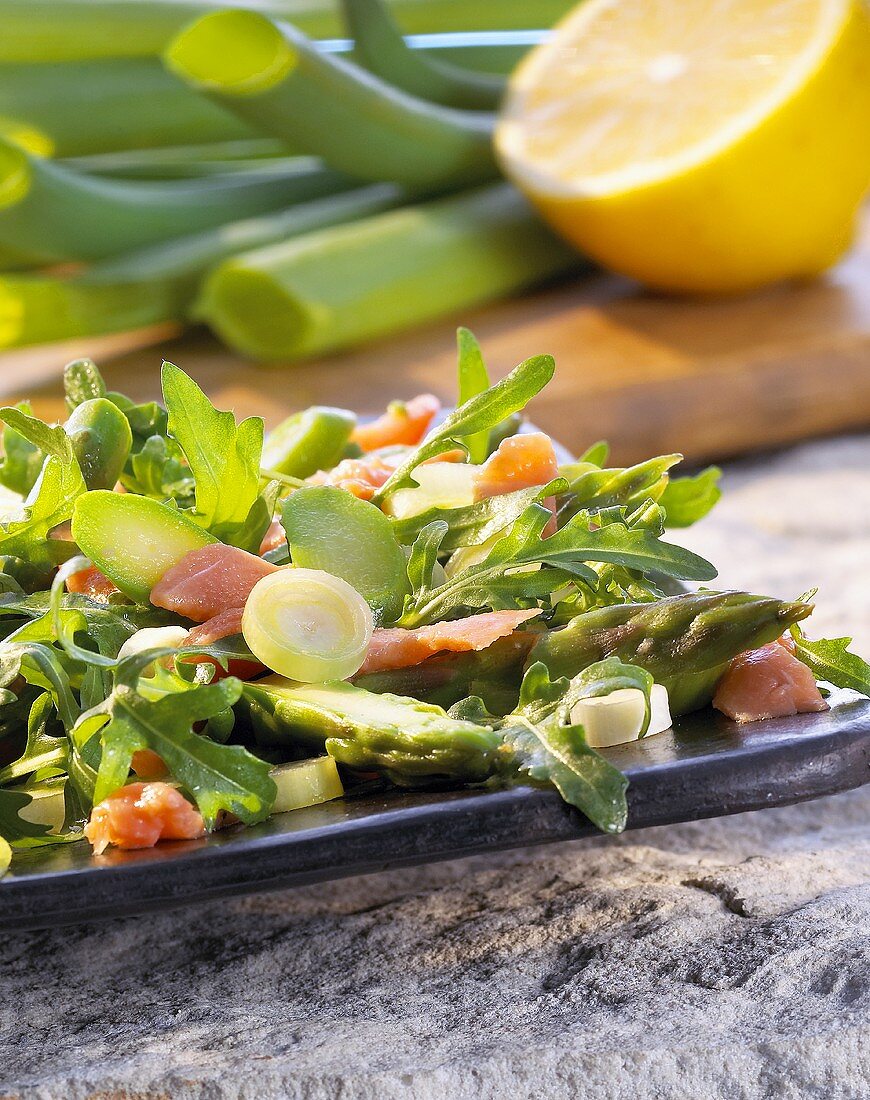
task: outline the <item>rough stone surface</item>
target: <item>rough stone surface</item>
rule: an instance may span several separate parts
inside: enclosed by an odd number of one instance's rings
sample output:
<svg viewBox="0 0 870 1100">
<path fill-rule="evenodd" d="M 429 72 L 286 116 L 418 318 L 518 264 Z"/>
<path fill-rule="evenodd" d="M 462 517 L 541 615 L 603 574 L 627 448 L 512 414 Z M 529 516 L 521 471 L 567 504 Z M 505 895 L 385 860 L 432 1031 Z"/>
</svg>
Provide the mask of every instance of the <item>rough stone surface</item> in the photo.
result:
<svg viewBox="0 0 870 1100">
<path fill-rule="evenodd" d="M 401 871 L 67 931 L 9 935 L 0 944 L 0 1094 L 27 1098 L 305 1098 L 309 1100 L 365 1100 L 528 1097 L 537 1100 L 750 1100 L 769 1097 L 865 1100 L 870 1092 L 870 786 L 865 789 L 799 806 Z M 685 540 L 723 564 L 724 582 L 789 595 L 820 584 L 816 632 L 851 633 L 870 650 L 870 438 L 820 443 L 730 469 L 721 510 Z"/>
</svg>

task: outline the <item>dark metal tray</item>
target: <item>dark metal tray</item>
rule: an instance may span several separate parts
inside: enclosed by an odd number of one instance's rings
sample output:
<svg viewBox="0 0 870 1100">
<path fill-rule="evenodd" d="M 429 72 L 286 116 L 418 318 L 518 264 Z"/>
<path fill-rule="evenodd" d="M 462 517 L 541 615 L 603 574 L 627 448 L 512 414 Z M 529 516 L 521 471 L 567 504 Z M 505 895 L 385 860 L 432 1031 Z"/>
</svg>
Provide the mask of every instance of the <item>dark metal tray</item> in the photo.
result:
<svg viewBox="0 0 870 1100">
<path fill-rule="evenodd" d="M 588 836 L 596 830 L 554 792 L 526 787 L 502 791 L 473 790 L 359 795 L 276 816 L 256 827 L 222 831 L 199 841 L 166 843 L 142 852 L 111 851 L 96 859 L 85 842 L 17 854 L 14 873 L 0 880 L 0 926 L 36 928 L 165 908 L 193 901 L 268 890 L 489 851 Z M 644 741 L 609 750 L 606 755 L 629 776 L 629 828 L 711 817 L 806 800 L 859 786 L 870 781 L 870 701 L 849 692 L 835 692 L 828 712 L 738 726 L 710 710 L 681 719 L 674 729 Z"/>
</svg>

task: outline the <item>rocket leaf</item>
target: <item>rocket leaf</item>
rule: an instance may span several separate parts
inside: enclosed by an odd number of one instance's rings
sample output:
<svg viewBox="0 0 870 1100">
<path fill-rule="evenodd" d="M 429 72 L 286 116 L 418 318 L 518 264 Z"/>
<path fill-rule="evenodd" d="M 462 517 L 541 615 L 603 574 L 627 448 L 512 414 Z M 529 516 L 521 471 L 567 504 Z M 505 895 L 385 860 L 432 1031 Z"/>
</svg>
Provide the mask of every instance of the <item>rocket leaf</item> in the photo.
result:
<svg viewBox="0 0 870 1100">
<path fill-rule="evenodd" d="M 422 463 L 456 447 L 463 438 L 493 429 L 507 417 L 523 409 L 533 397 L 543 389 L 553 376 L 555 365 L 552 356 L 542 355 L 525 360 L 493 386 L 471 398 L 446 417 L 399 466 L 372 498 L 373 502 L 378 504 L 398 489 L 414 484 L 412 473 Z"/>
<path fill-rule="evenodd" d="M 262 532 L 251 528 L 248 519 L 258 502 L 264 430 L 262 417 L 250 417 L 237 424 L 232 413 L 217 410 L 196 383 L 174 364 L 164 362 L 162 373 L 163 394 L 169 418 L 168 428 L 183 452 L 194 478 L 196 507 L 191 516 L 220 540 L 250 551 L 257 551 Z"/>
</svg>

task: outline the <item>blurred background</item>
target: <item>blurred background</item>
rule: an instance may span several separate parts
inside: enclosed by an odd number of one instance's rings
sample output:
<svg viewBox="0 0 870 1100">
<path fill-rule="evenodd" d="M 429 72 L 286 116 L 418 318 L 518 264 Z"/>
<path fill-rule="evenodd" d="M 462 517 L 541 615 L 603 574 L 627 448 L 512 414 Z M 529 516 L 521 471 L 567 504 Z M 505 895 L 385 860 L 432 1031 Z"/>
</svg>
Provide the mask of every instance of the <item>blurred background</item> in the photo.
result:
<svg viewBox="0 0 870 1100">
<path fill-rule="evenodd" d="M 112 386 L 142 399 L 155 395 L 160 357 L 176 361 L 200 381 L 218 404 L 277 422 L 295 407 L 328 402 L 375 413 L 391 399 L 428 391 L 454 401 L 455 325 L 474 328 L 496 377 L 538 351 L 556 355 L 557 378 L 533 409 L 536 420 L 575 452 L 604 437 L 620 464 L 679 449 L 695 464 L 866 425 L 870 418 L 870 221 L 861 206 L 870 180 L 870 17 L 865 0 L 669 0 L 498 0 L 0 0 L 0 386 L 4 403 L 32 397 L 38 413 L 63 417 L 58 376 L 66 360 L 96 358 Z"/>
</svg>

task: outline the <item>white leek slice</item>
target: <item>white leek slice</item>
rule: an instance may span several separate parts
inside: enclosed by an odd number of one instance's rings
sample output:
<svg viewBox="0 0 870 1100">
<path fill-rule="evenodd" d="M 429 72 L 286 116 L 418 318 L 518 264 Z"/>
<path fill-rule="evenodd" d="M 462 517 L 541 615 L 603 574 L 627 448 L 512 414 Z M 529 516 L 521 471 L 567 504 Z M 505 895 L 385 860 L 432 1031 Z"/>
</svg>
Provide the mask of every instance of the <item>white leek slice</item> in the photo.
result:
<svg viewBox="0 0 870 1100">
<path fill-rule="evenodd" d="M 183 627 L 175 625 L 162 627 L 142 628 L 138 630 L 123 643 L 118 652 L 118 659 L 122 660 L 134 655 L 151 649 L 178 648 L 184 644 L 188 636 L 188 630 Z M 152 661 L 143 671 L 142 675 L 151 676 L 155 673 L 154 665 Z"/>
<path fill-rule="evenodd" d="M 432 508 L 452 508 L 463 507 L 474 503 L 474 476 L 481 467 L 468 463 L 434 462 L 416 468 L 412 475 L 419 487 L 410 487 L 396 491 L 384 502 L 384 510 L 395 518 L 404 519 L 412 517 Z"/>
<path fill-rule="evenodd" d="M 256 584 L 246 602 L 242 622 L 242 631 L 247 644 L 258 659 L 270 669 L 292 679 L 305 682 L 321 682 L 344 679 L 356 672 L 363 663 L 373 631 L 372 612 L 366 600 L 346 581 L 320 570 L 288 566 L 264 577 Z"/>
<path fill-rule="evenodd" d="M 276 784 L 277 794 L 272 813 L 280 813 L 322 803 L 343 796 L 344 790 L 335 762 L 329 755 L 277 766 L 271 770 L 271 775 Z"/>
<path fill-rule="evenodd" d="M 643 725 L 645 710 L 644 692 L 636 688 L 623 688 L 604 696 L 582 699 L 575 703 L 571 711 L 571 722 L 583 726 L 587 742 L 592 748 L 608 747 L 637 740 Z M 650 696 L 650 723 L 645 736 L 651 736 L 670 728 L 671 722 L 667 689 L 663 685 L 653 684 Z"/>
</svg>

